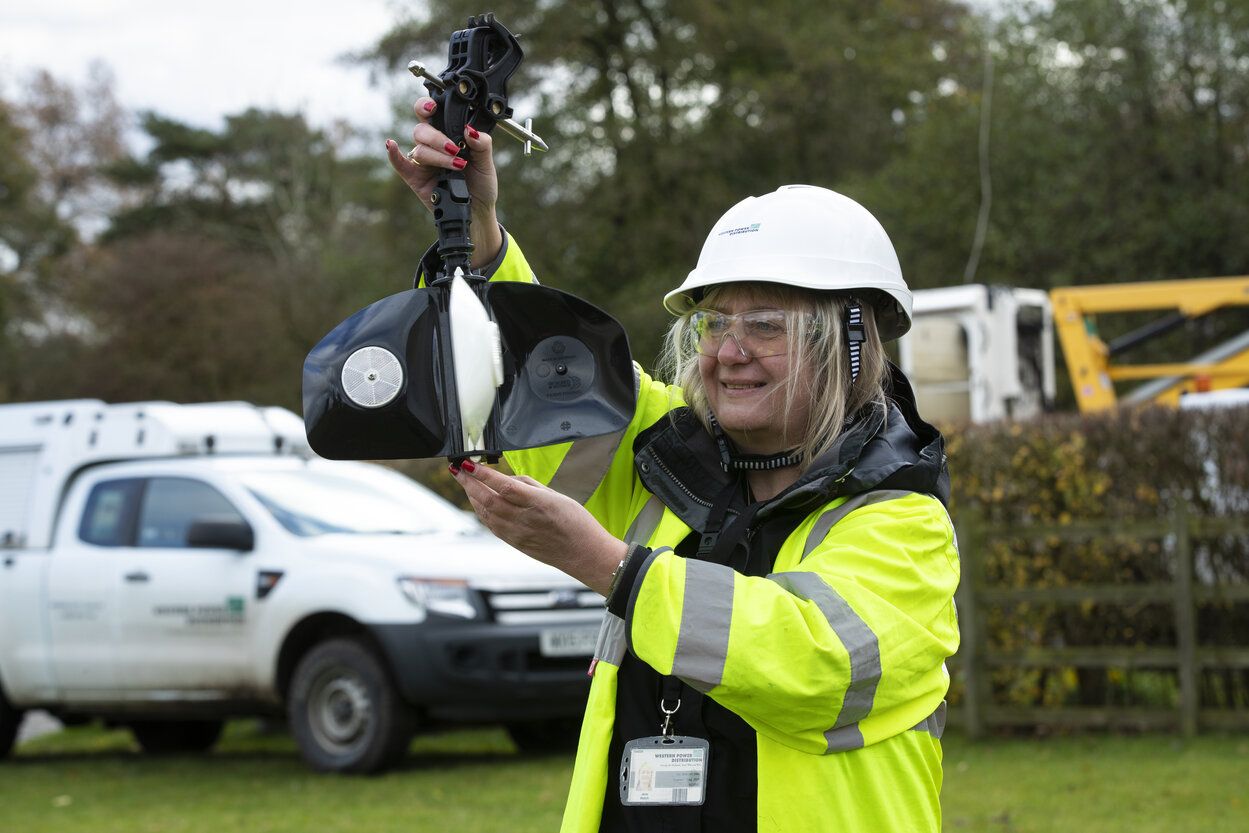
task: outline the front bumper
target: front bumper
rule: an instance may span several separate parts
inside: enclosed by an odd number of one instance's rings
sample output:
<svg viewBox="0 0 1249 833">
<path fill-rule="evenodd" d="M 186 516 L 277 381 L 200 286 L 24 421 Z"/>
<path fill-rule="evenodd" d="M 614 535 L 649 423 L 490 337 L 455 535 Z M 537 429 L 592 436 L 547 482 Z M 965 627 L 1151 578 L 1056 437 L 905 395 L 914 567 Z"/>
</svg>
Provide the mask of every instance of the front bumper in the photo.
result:
<svg viewBox="0 0 1249 833">
<path fill-rule="evenodd" d="M 534 720 L 582 715 L 590 683 L 588 672 L 590 657 L 544 657 L 539 650 L 540 626 L 505 626 L 489 622 L 467 622 L 432 615 L 420 624 L 373 625 L 369 628 L 383 648 L 403 697 L 431 718 L 461 721 Z"/>
</svg>

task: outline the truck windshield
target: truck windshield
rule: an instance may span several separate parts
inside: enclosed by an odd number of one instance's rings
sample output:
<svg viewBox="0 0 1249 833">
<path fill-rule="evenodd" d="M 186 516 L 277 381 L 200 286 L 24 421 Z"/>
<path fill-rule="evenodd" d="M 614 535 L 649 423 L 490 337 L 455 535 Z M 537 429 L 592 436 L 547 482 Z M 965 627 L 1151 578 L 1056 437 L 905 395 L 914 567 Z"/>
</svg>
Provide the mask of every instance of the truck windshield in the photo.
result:
<svg viewBox="0 0 1249 833">
<path fill-rule="evenodd" d="M 476 525 L 464 512 L 401 475 L 385 471 L 383 477 L 366 479 L 311 470 L 296 472 L 254 472 L 242 476 L 243 483 L 284 528 L 294 534 L 305 537 L 326 534 L 427 534 L 440 531 L 472 531 Z"/>
</svg>

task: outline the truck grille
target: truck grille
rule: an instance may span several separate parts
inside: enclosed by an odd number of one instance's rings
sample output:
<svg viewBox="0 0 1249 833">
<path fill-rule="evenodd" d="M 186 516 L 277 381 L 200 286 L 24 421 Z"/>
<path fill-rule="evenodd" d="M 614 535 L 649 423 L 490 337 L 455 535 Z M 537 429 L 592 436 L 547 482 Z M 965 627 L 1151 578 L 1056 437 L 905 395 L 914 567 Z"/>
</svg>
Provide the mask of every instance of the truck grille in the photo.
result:
<svg viewBox="0 0 1249 833">
<path fill-rule="evenodd" d="M 500 624 L 513 625 L 525 625 L 546 624 L 565 625 L 585 623 L 592 624 L 601 621 L 604 609 L 604 599 L 595 592 L 582 588 L 557 588 L 551 589 L 502 591 L 486 590 L 481 591 L 491 618 Z"/>
</svg>

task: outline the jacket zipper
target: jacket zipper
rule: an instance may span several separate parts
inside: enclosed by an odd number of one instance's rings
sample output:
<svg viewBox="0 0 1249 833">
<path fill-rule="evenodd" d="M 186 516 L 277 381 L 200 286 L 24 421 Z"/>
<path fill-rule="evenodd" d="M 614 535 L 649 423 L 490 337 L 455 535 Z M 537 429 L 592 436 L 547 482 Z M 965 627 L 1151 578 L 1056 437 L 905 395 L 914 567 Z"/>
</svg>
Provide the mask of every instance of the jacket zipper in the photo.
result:
<svg viewBox="0 0 1249 833">
<path fill-rule="evenodd" d="M 697 496 L 676 477 L 657 455 L 652 454 L 651 458 L 669 479 L 673 483 L 691 499 L 695 502 L 709 509 L 713 506 L 710 502 L 702 499 Z"/>
</svg>

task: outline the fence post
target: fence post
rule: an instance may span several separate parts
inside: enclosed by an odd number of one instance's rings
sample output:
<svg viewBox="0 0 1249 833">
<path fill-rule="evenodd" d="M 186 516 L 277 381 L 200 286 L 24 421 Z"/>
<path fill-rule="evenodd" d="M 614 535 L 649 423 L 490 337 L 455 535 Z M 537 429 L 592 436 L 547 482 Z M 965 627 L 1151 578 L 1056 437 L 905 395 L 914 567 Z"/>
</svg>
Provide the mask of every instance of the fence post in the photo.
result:
<svg viewBox="0 0 1249 833">
<path fill-rule="evenodd" d="M 1173 529 L 1175 537 L 1175 619 L 1179 660 L 1178 669 L 1180 730 L 1183 737 L 1192 737 L 1197 733 L 1198 715 L 1198 703 L 1196 649 L 1196 613 L 1193 589 L 1193 559 L 1188 508 L 1180 502 L 1173 515 Z"/>
<path fill-rule="evenodd" d="M 978 514 L 973 511 L 965 511 L 960 514 L 960 521 L 956 526 L 961 572 L 960 582 L 956 595 L 956 602 L 960 627 L 960 650 L 964 679 L 964 721 L 967 734 L 972 740 L 983 736 L 985 727 L 983 697 L 986 690 L 982 654 L 982 628 L 976 597 L 981 585 L 983 524 Z"/>
</svg>

